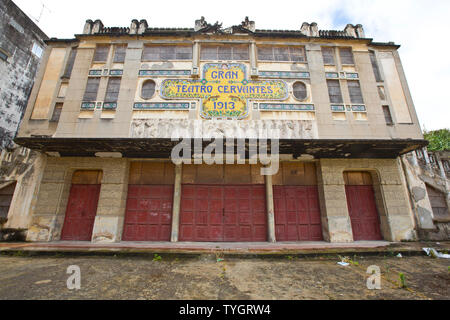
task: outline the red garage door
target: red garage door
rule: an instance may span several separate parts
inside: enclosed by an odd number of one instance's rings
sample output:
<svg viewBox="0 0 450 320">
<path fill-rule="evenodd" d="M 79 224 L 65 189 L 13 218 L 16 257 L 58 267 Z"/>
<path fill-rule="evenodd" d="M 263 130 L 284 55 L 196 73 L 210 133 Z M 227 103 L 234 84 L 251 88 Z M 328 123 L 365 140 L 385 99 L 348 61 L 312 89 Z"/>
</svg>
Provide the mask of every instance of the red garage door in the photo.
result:
<svg viewBox="0 0 450 320">
<path fill-rule="evenodd" d="M 61 233 L 61 240 L 84 241 L 90 241 L 92 236 L 92 232 L 94 224 L 97 208 L 101 186 L 100 184 L 102 175 L 101 171 L 78 171 L 74 173 L 72 180 L 72 184 L 69 195 L 64 224 Z"/>
<path fill-rule="evenodd" d="M 363 240 L 382 240 L 378 211 L 376 206 L 374 192 L 371 175 L 367 172 L 344 172 L 344 178 L 346 182 L 346 194 L 349 213 L 351 222 L 354 241 Z"/>
<path fill-rule="evenodd" d="M 173 186 L 169 185 L 129 185 L 128 190 L 128 195 L 125 220 L 124 225 L 124 230 L 122 238 L 125 241 L 170 241 L 171 231 L 173 192 Z"/>
<path fill-rule="evenodd" d="M 265 190 L 264 185 L 182 185 L 182 195 L 180 225 L 180 240 L 183 241 L 243 242 L 248 241 L 266 241 L 267 237 L 267 229 L 265 195 Z"/>
<path fill-rule="evenodd" d="M 274 186 L 274 203 L 275 215 L 276 237 L 277 241 L 323 241 L 317 186 Z"/>
</svg>

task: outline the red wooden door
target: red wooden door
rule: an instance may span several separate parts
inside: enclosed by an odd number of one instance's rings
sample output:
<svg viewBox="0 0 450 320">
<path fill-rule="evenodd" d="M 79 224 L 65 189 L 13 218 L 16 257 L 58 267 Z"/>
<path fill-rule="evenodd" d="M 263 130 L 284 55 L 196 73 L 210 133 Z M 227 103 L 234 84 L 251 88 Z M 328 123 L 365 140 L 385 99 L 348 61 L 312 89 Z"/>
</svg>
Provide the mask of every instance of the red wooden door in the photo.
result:
<svg viewBox="0 0 450 320">
<path fill-rule="evenodd" d="M 265 206 L 265 190 L 263 185 L 183 185 L 182 192 L 180 226 L 180 241 L 242 242 L 251 241 L 266 241 L 267 237 L 266 204 Z"/>
<path fill-rule="evenodd" d="M 124 230 L 122 240 L 127 241 L 170 241 L 172 217 L 173 185 L 129 185 L 125 220 L 124 223 Z"/>
<path fill-rule="evenodd" d="M 72 184 L 71 188 L 63 227 L 61 235 L 61 240 L 91 241 L 92 232 L 96 214 L 100 191 L 101 185 L 99 184 Z"/>
<path fill-rule="evenodd" d="M 353 233 L 353 237 L 355 241 L 362 240 L 382 240 L 382 234 L 381 236 L 379 217 L 376 206 L 373 187 L 370 185 L 346 185 L 346 194 L 348 207 Z"/>
<path fill-rule="evenodd" d="M 274 198 L 275 224 L 277 241 L 323 241 L 320 212 L 317 186 L 273 186 Z"/>
</svg>

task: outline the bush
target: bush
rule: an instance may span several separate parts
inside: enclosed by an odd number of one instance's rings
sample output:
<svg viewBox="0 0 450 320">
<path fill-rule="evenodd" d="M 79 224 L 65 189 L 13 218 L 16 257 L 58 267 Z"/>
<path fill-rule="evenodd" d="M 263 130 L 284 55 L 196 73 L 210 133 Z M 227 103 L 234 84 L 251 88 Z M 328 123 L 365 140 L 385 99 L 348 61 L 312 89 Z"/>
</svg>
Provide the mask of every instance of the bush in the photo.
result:
<svg viewBox="0 0 450 320">
<path fill-rule="evenodd" d="M 450 130 L 448 129 L 440 129 L 442 130 L 429 131 L 425 131 L 424 134 L 424 138 L 429 141 L 429 143 L 428 150 L 433 151 L 439 151 L 450 150 Z"/>
</svg>

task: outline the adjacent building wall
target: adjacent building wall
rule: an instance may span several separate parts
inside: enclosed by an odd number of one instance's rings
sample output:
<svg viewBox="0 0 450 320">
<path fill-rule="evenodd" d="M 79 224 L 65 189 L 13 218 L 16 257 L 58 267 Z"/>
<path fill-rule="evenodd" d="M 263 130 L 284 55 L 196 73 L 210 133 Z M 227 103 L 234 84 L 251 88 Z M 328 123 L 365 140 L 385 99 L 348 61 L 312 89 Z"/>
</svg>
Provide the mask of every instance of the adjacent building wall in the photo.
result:
<svg viewBox="0 0 450 320">
<path fill-rule="evenodd" d="M 45 50 L 44 40 L 49 39 L 28 16 L 27 17 L 11 0 L 0 0 L 0 155 L 0 189 L 9 185 L 16 184 L 15 191 L 10 205 L 6 224 L 3 226 L 9 229 L 27 229 L 33 205 L 38 188 L 40 179 L 46 158 L 39 153 L 16 145 L 13 141 L 24 113 L 40 62 Z"/>
</svg>

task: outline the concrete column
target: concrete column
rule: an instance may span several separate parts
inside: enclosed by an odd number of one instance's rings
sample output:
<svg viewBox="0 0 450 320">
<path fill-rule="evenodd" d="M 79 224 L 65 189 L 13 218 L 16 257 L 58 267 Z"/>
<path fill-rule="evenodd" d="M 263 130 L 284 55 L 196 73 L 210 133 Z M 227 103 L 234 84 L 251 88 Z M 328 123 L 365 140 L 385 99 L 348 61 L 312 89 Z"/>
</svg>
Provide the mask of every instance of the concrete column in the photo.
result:
<svg viewBox="0 0 450 320">
<path fill-rule="evenodd" d="M 273 243 L 276 242 L 275 231 L 274 210 L 273 192 L 272 175 L 266 175 L 265 177 L 266 193 L 266 203 L 267 211 L 268 233 L 268 241 Z"/>
<path fill-rule="evenodd" d="M 441 178 L 445 179 L 444 180 L 444 182 L 447 178 L 446 179 L 446 174 L 443 166 L 442 161 L 438 153 L 435 153 L 435 156 L 436 162 L 438 166 Z"/>
<path fill-rule="evenodd" d="M 171 242 L 178 242 L 179 226 L 180 205 L 181 201 L 181 191 L 182 169 L 182 164 L 175 165 L 175 174 L 174 191 L 173 202 L 172 221 Z"/>
</svg>

